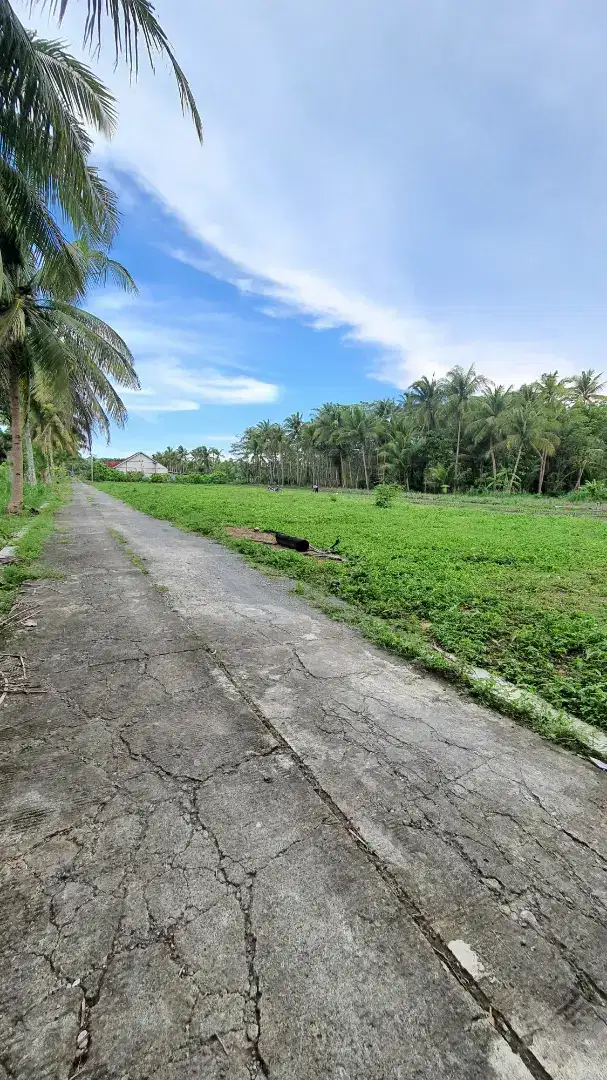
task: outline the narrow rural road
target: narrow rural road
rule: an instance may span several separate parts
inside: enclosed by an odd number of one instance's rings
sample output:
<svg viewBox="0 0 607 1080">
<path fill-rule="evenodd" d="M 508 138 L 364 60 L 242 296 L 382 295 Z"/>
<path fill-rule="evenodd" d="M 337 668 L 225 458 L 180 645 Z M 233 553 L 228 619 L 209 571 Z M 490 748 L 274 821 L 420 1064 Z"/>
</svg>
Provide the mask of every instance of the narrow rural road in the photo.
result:
<svg viewBox="0 0 607 1080">
<path fill-rule="evenodd" d="M 9 648 L 24 655 L 30 681 L 48 688 L 47 694 L 9 696 L 0 710 L 0 1079 L 82 1078 L 144 1080 L 507 1080 L 604 1080 L 607 1075 L 607 787 L 605 774 L 435 680 L 369 646 L 355 632 L 316 613 L 223 547 L 142 515 L 107 496 L 77 484 L 73 503 L 62 511 L 45 559 L 64 576 L 30 586 L 28 596 L 40 607 L 35 630 L 18 632 Z"/>
</svg>

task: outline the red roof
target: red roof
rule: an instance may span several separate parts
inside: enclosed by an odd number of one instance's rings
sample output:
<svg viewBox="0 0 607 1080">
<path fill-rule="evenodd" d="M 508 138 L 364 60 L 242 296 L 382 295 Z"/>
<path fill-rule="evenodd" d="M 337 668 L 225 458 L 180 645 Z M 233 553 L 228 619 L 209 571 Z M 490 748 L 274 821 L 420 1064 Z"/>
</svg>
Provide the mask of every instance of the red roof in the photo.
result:
<svg viewBox="0 0 607 1080">
<path fill-rule="evenodd" d="M 113 460 L 108 460 L 104 463 L 110 468 L 114 468 L 119 464 L 121 459 L 115 459 Z"/>
</svg>

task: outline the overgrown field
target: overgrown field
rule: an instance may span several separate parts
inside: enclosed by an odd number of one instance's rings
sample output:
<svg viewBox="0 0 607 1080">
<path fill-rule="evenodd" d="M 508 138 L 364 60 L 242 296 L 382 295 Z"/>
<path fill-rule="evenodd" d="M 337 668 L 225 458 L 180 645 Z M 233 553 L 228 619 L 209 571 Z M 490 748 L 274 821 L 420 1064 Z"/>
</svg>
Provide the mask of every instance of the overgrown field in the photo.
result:
<svg viewBox="0 0 607 1080">
<path fill-rule="evenodd" d="M 496 512 L 496 507 L 420 505 L 398 498 L 390 508 L 380 509 L 367 497 L 293 491 L 271 493 L 259 488 L 109 483 L 98 486 L 144 512 L 225 541 L 225 525 L 243 525 L 284 531 L 307 538 L 318 547 L 330 546 L 338 537 L 347 562 L 318 564 L 314 560 L 247 541 L 228 541 L 256 561 L 317 586 L 386 621 L 394 640 L 417 633 L 467 661 L 486 668 L 544 696 L 549 702 L 607 730 L 607 522 L 604 518 L 547 516 L 527 513 Z"/>
</svg>

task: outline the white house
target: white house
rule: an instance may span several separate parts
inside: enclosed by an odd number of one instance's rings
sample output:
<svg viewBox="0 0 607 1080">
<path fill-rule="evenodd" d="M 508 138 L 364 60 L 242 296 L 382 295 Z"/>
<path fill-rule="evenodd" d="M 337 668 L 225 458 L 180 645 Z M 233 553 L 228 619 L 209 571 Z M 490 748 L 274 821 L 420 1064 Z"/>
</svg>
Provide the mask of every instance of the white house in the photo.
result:
<svg viewBox="0 0 607 1080">
<path fill-rule="evenodd" d="M 138 452 L 131 455 L 125 459 L 116 463 L 113 467 L 116 471 L 127 473 L 143 473 L 144 475 L 165 474 L 169 471 L 165 466 L 157 462 L 150 456 L 142 452 Z"/>
</svg>

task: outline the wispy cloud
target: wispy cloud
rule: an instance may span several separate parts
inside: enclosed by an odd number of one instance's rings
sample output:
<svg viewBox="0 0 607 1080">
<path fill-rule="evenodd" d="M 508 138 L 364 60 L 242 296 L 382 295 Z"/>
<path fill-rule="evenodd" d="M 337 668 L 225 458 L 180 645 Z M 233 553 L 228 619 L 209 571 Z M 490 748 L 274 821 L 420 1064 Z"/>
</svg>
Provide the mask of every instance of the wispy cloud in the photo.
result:
<svg viewBox="0 0 607 1080">
<path fill-rule="evenodd" d="M 278 398 L 279 387 L 251 377 L 236 375 L 227 375 L 211 368 L 201 368 L 194 371 L 184 368 L 178 361 L 174 360 L 158 369 L 157 377 L 164 385 L 185 391 L 194 395 L 202 402 L 220 404 L 245 404 L 271 402 Z M 148 365 L 148 377 L 151 372 Z"/>
<path fill-rule="evenodd" d="M 248 365 L 241 363 L 242 342 L 245 334 L 254 334 L 254 328 L 239 325 L 239 320 L 228 313 L 200 303 L 194 313 L 184 312 L 169 303 L 155 301 L 148 296 L 137 298 L 130 297 L 128 304 L 120 304 L 121 294 L 106 292 L 95 298 L 95 310 L 102 315 L 107 314 L 114 328 L 124 339 L 135 356 L 138 372 L 144 389 L 130 394 L 128 401 L 130 411 L 139 414 L 197 410 L 201 404 L 237 405 L 276 402 L 281 391 L 278 385 L 248 373 Z M 181 391 L 187 398 L 173 398 L 175 391 Z M 140 395 L 157 400 L 139 401 Z"/>
<path fill-rule="evenodd" d="M 128 408 L 130 412 L 134 412 L 142 414 L 150 414 L 170 412 L 197 411 L 201 407 L 197 402 L 186 400 L 170 400 L 145 403 L 134 402 L 134 403 L 129 402 Z"/>
</svg>

